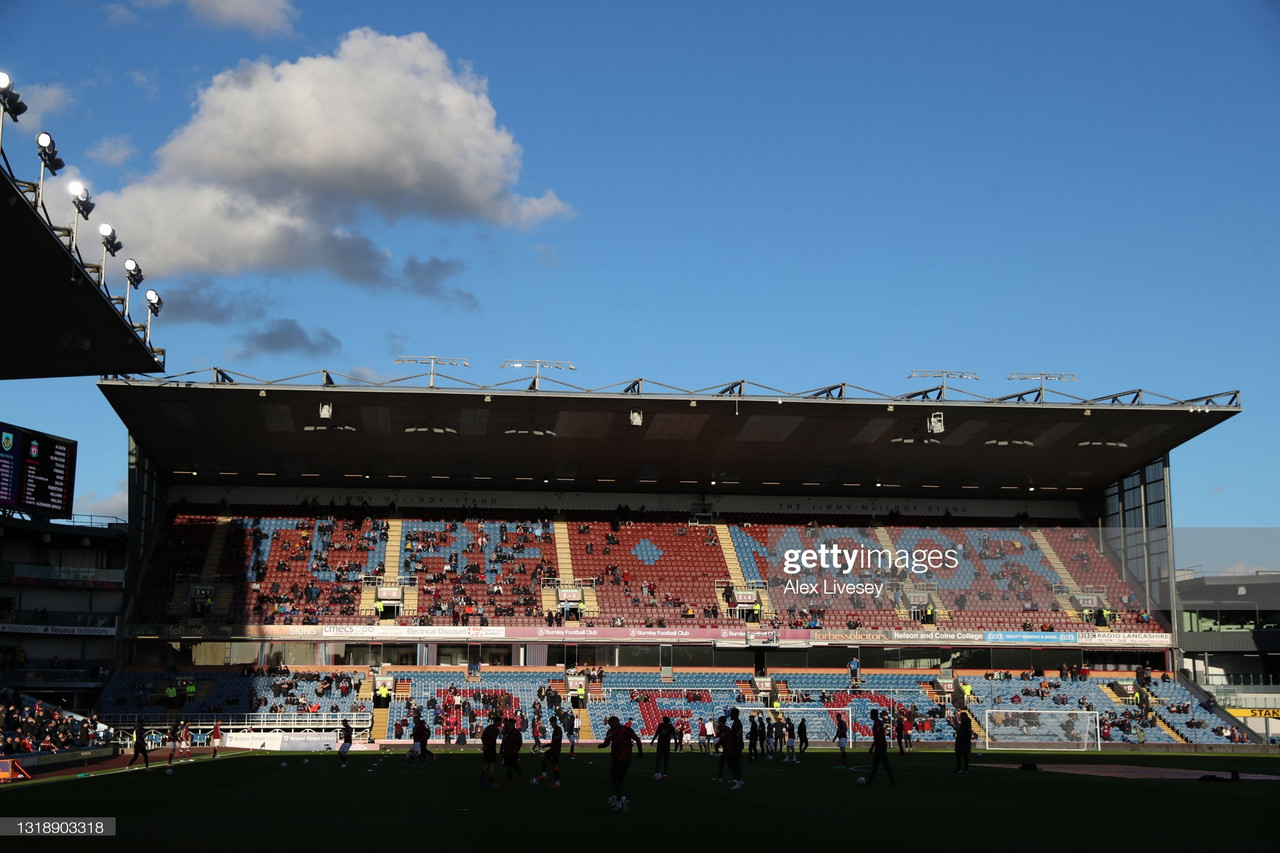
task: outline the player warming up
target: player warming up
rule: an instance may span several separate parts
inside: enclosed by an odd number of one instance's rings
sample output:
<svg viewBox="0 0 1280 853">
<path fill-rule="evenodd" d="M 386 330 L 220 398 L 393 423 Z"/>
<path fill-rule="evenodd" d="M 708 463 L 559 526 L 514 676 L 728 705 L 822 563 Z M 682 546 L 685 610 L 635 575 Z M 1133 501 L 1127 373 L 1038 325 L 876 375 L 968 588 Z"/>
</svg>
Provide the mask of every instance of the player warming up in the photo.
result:
<svg viewBox="0 0 1280 853">
<path fill-rule="evenodd" d="M 414 756 L 418 757 L 420 769 L 425 767 L 427 757 L 435 758 L 435 754 L 430 751 L 427 747 L 429 736 L 429 731 L 422 717 L 416 716 L 411 735 L 412 743 L 407 756 L 405 767 L 411 766 Z"/>
<path fill-rule="evenodd" d="M 144 761 L 144 767 L 149 771 L 149 760 L 147 746 L 145 738 L 145 724 L 140 718 L 135 725 L 134 736 L 134 753 L 127 766 L 127 769 L 132 767 L 133 763 L 141 756 Z"/>
<path fill-rule="evenodd" d="M 502 739 L 501 746 L 506 774 L 508 788 L 524 781 L 519 766 L 519 754 L 523 744 L 523 739 L 514 718 L 507 718 L 505 722 L 505 727 Z"/>
<path fill-rule="evenodd" d="M 169 754 L 167 763 L 169 767 L 172 767 L 174 756 L 178 749 L 181 723 L 179 721 L 175 721 L 168 730 L 167 736 L 167 740 L 169 748 Z"/>
<path fill-rule="evenodd" d="M 347 754 L 351 748 L 353 739 L 353 730 L 351 725 L 347 719 L 342 719 L 341 724 L 341 742 L 339 746 L 338 753 L 340 760 L 340 768 L 347 768 Z"/>
<path fill-rule="evenodd" d="M 969 762 L 974 736 L 971 718 L 968 711 L 960 711 L 958 715 L 957 724 L 955 730 L 955 739 L 956 773 L 968 773 L 969 767 Z"/>
<path fill-rule="evenodd" d="M 553 774 L 552 787 L 560 788 L 560 772 L 559 767 L 563 738 L 563 731 L 557 716 L 553 713 L 549 719 L 550 723 L 549 744 L 546 750 L 541 753 L 541 771 L 540 779 L 546 780 L 548 776 L 547 770 L 549 765 Z"/>
<path fill-rule="evenodd" d="M 739 709 L 735 707 L 730 710 L 729 720 L 721 739 L 721 745 L 733 782 L 730 789 L 737 790 L 743 788 L 742 769 L 742 756 L 744 745 L 743 725 L 740 719 Z"/>
<path fill-rule="evenodd" d="M 836 733 L 832 740 L 837 743 L 840 751 L 841 761 L 841 767 L 848 770 L 848 763 L 846 750 L 848 743 L 848 724 L 841 714 L 836 713 Z"/>
<path fill-rule="evenodd" d="M 492 717 L 488 726 L 481 733 L 482 759 L 483 763 L 480 778 L 481 783 L 493 787 L 497 786 L 494 777 L 495 766 L 497 762 L 497 747 L 502 731 L 496 717 Z"/>
<path fill-rule="evenodd" d="M 656 743 L 656 758 L 654 776 L 655 780 L 668 780 L 669 762 L 672 740 L 676 735 L 676 728 L 671 722 L 669 716 L 664 716 L 660 724 L 655 728 L 655 732 L 651 740 L 651 744 Z"/>
<path fill-rule="evenodd" d="M 611 748 L 610 771 L 614 794 L 609 800 L 609 804 L 614 811 L 628 812 L 630 808 L 630 801 L 625 794 L 625 780 L 631 761 L 631 754 L 633 745 L 637 756 L 642 756 L 642 742 L 633 729 L 623 726 L 615 715 L 608 719 L 609 729 L 598 748 Z"/>
<path fill-rule="evenodd" d="M 889 763 L 888 754 L 888 712 L 872 709 L 870 713 L 873 722 L 872 733 L 872 745 L 870 751 L 872 758 L 872 766 L 866 784 L 871 786 L 878 770 L 882 765 L 892 787 L 896 785 Z"/>
</svg>

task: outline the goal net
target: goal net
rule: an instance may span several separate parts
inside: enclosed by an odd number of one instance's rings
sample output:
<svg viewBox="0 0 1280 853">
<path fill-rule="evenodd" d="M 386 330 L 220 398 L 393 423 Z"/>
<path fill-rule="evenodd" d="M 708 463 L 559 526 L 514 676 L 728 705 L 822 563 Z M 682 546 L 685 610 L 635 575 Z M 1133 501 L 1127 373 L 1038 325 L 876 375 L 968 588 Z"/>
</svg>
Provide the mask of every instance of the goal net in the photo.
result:
<svg viewBox="0 0 1280 853">
<path fill-rule="evenodd" d="M 1099 726 L 1099 713 L 1095 711 L 1043 710 L 1037 709 L 1015 710 L 1001 709 L 984 709 L 981 736 L 987 750 L 1013 749 L 1100 750 Z"/>
</svg>

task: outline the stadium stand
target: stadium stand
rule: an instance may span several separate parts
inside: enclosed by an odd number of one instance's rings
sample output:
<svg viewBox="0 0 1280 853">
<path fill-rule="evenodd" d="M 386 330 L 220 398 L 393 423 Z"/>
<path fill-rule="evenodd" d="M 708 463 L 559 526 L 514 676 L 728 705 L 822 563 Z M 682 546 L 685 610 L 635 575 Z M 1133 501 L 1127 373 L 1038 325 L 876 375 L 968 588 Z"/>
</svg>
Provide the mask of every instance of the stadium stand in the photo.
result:
<svg viewBox="0 0 1280 853">
<path fill-rule="evenodd" d="M 594 585 L 601 622 L 616 626 L 688 624 L 702 628 L 745 624 L 743 620 L 729 613 L 724 592 L 733 583 L 714 528 L 689 524 L 687 519 L 652 520 L 652 513 L 642 522 L 614 522 L 602 517 L 574 516 L 568 522 L 573 577 L 580 583 Z"/>
</svg>

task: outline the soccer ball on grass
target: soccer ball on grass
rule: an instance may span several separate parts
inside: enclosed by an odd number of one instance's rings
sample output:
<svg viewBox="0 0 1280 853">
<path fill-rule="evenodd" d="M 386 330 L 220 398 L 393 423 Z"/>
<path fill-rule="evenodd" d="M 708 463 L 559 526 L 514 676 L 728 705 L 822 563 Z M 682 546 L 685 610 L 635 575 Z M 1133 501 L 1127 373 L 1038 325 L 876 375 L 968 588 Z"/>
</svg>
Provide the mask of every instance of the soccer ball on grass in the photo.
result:
<svg viewBox="0 0 1280 853">
<path fill-rule="evenodd" d="M 862 785 L 868 784 L 866 777 L 861 776 L 857 778 L 857 784 Z"/>
</svg>

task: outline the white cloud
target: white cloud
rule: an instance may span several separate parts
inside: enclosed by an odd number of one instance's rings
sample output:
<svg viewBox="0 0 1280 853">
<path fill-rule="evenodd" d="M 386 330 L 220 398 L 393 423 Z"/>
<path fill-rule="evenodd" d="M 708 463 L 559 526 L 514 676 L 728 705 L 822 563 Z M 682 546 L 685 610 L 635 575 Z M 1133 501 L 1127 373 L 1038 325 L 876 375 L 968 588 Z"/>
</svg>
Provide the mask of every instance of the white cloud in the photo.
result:
<svg viewBox="0 0 1280 853">
<path fill-rule="evenodd" d="M 117 135 L 104 138 L 86 152 L 88 157 L 98 162 L 117 167 L 123 165 L 136 151 L 128 135 Z"/>
<path fill-rule="evenodd" d="M 336 53 L 279 63 L 251 62 L 215 76 L 199 97 L 195 116 L 157 153 L 158 171 L 109 198 L 113 218 L 128 227 L 137 251 L 159 275 L 323 268 L 348 281 L 386 284 L 391 273 L 385 252 L 368 236 L 351 227 L 366 212 L 387 219 L 478 220 L 522 229 L 571 210 L 550 191 L 537 198 L 515 194 L 523 153 L 509 131 L 499 125 L 483 79 L 451 69 L 447 55 L 423 34 L 385 36 L 364 28 L 348 33 Z"/>
<path fill-rule="evenodd" d="M 245 29 L 260 37 L 293 34 L 293 22 L 301 15 L 291 0 L 185 0 L 186 7 L 197 19 L 217 27 L 229 29 Z M 131 24 L 139 20 L 136 13 L 120 4 L 114 3 L 104 6 L 109 24 Z M 132 0 L 133 7 L 140 9 L 155 9 L 171 6 L 175 0 Z"/>
<path fill-rule="evenodd" d="M 127 491 L 122 487 L 117 491 L 108 495 L 101 496 L 94 492 L 87 492 L 77 497 L 74 504 L 74 512 L 79 515 L 93 515 L 128 519 L 128 500 Z"/>
<path fill-rule="evenodd" d="M 558 266 L 558 252 L 554 246 L 547 244 L 539 244 L 534 247 L 540 264 L 545 267 L 554 268 Z"/>
<path fill-rule="evenodd" d="M 55 114 L 75 103 L 75 97 L 69 88 L 62 84 L 32 84 L 28 86 L 14 86 L 20 89 L 22 100 L 28 107 L 28 111 L 20 117 L 20 124 L 29 126 L 32 140 L 39 132 L 49 129 L 44 125 L 49 115 Z"/>
<path fill-rule="evenodd" d="M 131 70 L 127 74 L 131 82 L 147 96 L 149 100 L 155 100 L 159 98 L 160 90 L 158 83 L 159 73 L 156 69 L 149 73 L 138 70 Z"/>
<path fill-rule="evenodd" d="M 290 0 L 187 0 L 188 7 L 197 18 L 217 26 L 227 28 L 244 28 L 260 37 L 271 35 L 288 35 L 293 33 L 293 23 L 300 15 Z"/>
<path fill-rule="evenodd" d="M 116 3 L 108 3 L 103 8 L 107 25 L 130 25 L 138 22 L 139 18 L 135 12 L 122 4 Z"/>
</svg>

